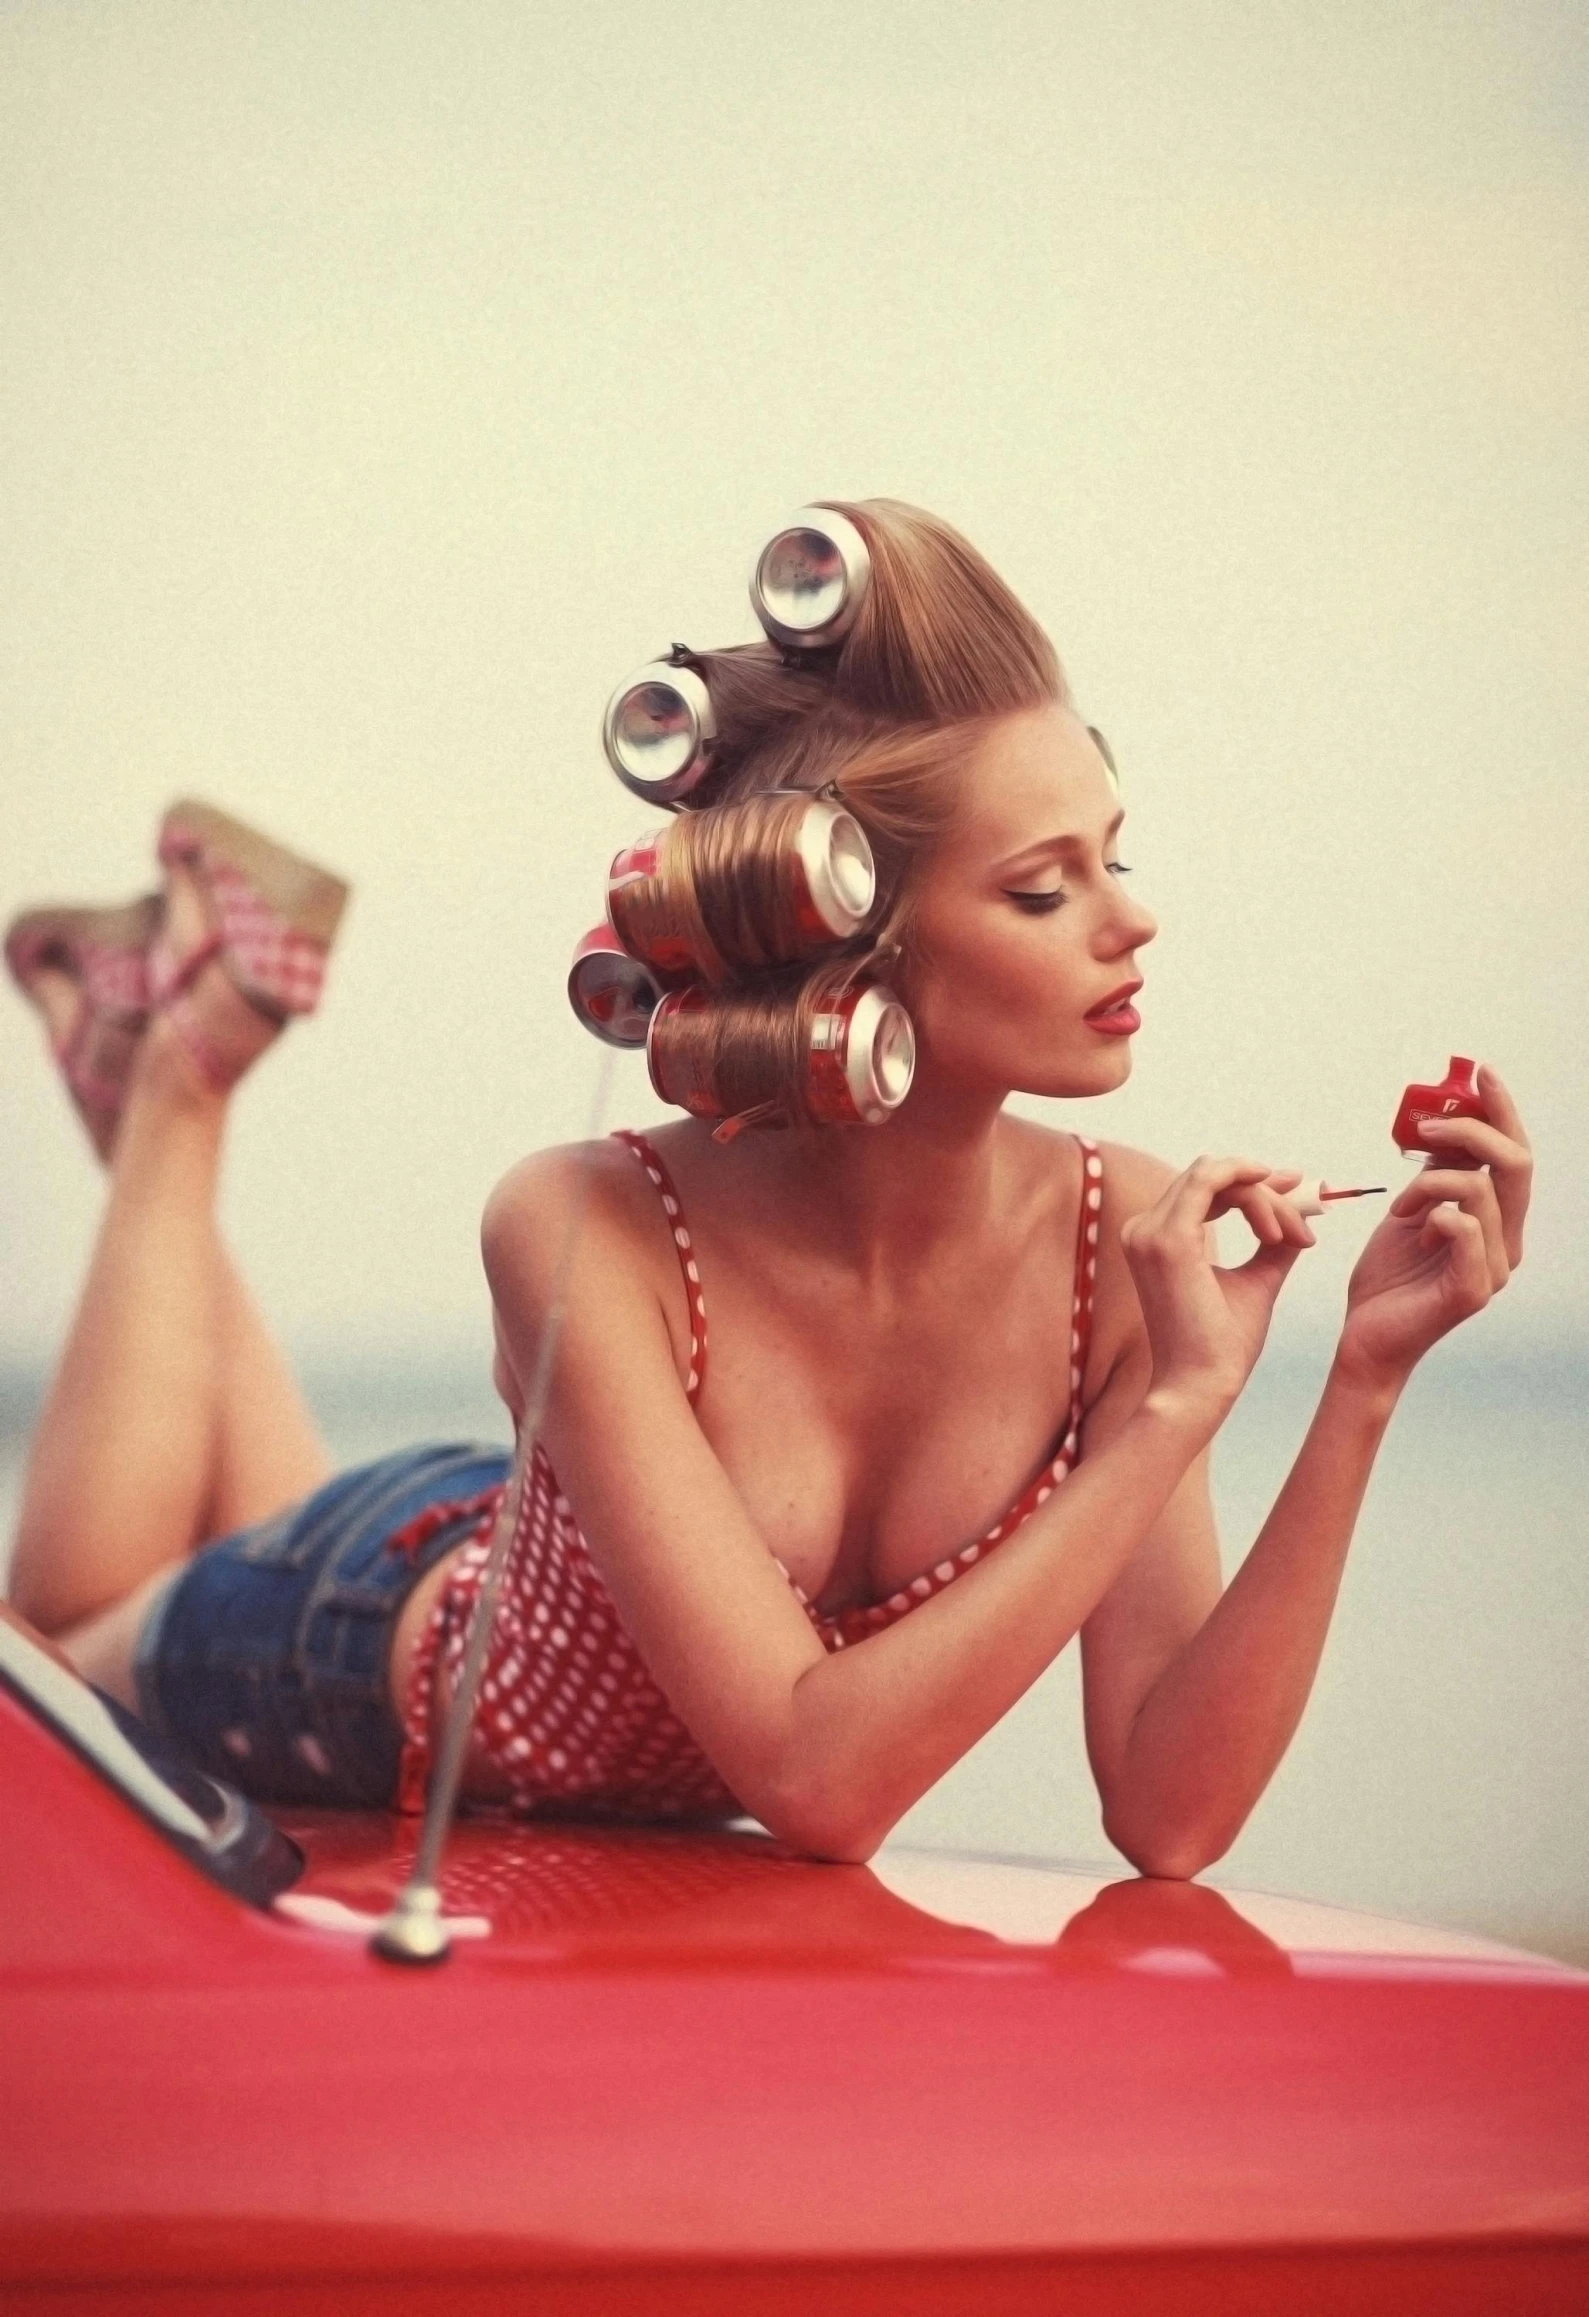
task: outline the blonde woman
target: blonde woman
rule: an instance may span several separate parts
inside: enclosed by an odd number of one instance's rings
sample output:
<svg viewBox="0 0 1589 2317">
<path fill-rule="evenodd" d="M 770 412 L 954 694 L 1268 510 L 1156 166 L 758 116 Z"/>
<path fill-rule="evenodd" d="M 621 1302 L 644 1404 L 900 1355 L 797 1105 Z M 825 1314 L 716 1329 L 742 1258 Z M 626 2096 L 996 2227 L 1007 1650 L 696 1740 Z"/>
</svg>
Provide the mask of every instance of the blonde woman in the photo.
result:
<svg viewBox="0 0 1589 2317">
<path fill-rule="evenodd" d="M 1130 894 L 1114 771 L 1039 628 L 970 545 L 921 510 L 879 500 L 832 507 L 869 566 L 847 634 L 821 648 L 676 653 L 712 710 L 704 775 L 679 813 L 728 935 L 697 978 L 693 1115 L 654 1133 L 530 1156 L 495 1189 L 483 1219 L 500 1391 L 517 1424 L 517 1448 L 423 1447 L 338 1476 L 216 1233 L 214 1183 L 231 1091 L 295 1011 L 308 1011 L 343 897 L 337 882 L 203 806 L 175 807 L 162 839 L 163 892 L 118 913 L 34 912 L 7 944 L 110 1169 L 108 1203 L 75 1322 L 35 1438 L 12 1580 L 15 1604 L 86 1673 L 213 1769 L 269 1800 L 415 1804 L 494 1534 L 508 1526 L 505 1578 L 465 1771 L 464 1802 L 644 1819 L 754 1817 L 807 1854 L 859 1861 L 1079 1635 L 1088 1751 L 1107 1835 L 1144 1874 L 1191 1877 L 1227 1850 L 1281 1759 L 1308 1699 L 1373 1458 L 1411 1369 L 1438 1338 L 1482 1308 L 1520 1262 L 1531 1161 L 1515 1106 L 1492 1071 L 1479 1078 L 1488 1119 L 1454 1121 L 1363 1248 L 1320 1403 L 1289 1476 L 1236 1578 L 1222 1591 L 1207 1451 L 1259 1356 L 1279 1289 L 1313 1233 L 1288 1196 L 1299 1176 L 1246 1156 L 1201 1157 L 1188 1167 L 1011 1116 L 1012 1090 L 1082 1104 L 1126 1079 L 1153 917 Z M 834 798 L 866 835 L 878 892 L 863 928 L 803 961 L 778 951 L 771 800 L 793 789 Z M 812 1020 L 836 961 L 851 986 L 883 986 L 914 1031 L 914 1078 L 880 1123 L 838 1123 L 814 1094 Z M 526 1396 L 568 1245 L 566 1313 L 543 1422 L 526 1437 Z M 1237 1268 L 1214 1263 L 1210 1221 L 1239 1210 L 1258 1244 Z"/>
</svg>

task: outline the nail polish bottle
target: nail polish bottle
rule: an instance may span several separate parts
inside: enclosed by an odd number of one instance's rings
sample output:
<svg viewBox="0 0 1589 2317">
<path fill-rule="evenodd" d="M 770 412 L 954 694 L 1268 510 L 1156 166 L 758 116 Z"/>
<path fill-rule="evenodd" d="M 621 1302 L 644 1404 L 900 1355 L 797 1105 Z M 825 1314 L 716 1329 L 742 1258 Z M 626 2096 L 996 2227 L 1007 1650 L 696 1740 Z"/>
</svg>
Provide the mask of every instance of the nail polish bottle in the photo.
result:
<svg viewBox="0 0 1589 2317">
<path fill-rule="evenodd" d="M 1421 1122 L 1429 1118 L 1459 1117 L 1485 1120 L 1487 1113 L 1475 1082 L 1475 1063 L 1468 1057 L 1451 1057 L 1446 1078 L 1437 1085 L 1411 1084 L 1405 1089 L 1392 1126 L 1392 1137 L 1403 1155 L 1418 1153 L 1437 1155 L 1434 1148 L 1421 1138 Z"/>
</svg>

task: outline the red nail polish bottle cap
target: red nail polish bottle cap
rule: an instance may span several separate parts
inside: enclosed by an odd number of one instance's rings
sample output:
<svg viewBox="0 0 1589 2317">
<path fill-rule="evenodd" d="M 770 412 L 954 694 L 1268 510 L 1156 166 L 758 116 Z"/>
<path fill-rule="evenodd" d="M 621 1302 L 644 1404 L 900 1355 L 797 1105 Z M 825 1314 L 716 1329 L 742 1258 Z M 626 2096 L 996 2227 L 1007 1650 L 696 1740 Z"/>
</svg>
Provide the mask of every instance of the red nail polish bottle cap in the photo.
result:
<svg viewBox="0 0 1589 2317">
<path fill-rule="evenodd" d="M 1485 1119 L 1486 1112 L 1475 1083 L 1475 1063 L 1471 1058 L 1452 1056 L 1445 1079 L 1435 1085 L 1411 1084 L 1405 1089 L 1392 1126 L 1393 1141 L 1404 1154 L 1417 1153 L 1436 1155 L 1435 1149 L 1422 1138 L 1421 1126 L 1424 1119 L 1454 1117 Z"/>
</svg>

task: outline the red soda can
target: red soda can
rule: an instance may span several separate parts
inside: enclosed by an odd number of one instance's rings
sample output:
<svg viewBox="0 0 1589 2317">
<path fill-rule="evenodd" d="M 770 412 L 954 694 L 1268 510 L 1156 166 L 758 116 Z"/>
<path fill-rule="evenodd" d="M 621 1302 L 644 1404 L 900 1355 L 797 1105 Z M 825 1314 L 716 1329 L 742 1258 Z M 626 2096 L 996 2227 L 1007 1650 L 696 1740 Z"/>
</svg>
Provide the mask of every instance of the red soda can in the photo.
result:
<svg viewBox="0 0 1589 2317">
<path fill-rule="evenodd" d="M 879 982 L 852 983 L 830 1007 L 818 1013 L 812 1025 L 806 1096 L 812 1116 L 827 1123 L 884 1123 L 909 1092 L 915 1065 L 915 1035 L 909 1014 L 891 990 Z"/>
<path fill-rule="evenodd" d="M 691 1035 L 690 1018 L 709 1011 L 715 1000 L 698 982 L 666 993 L 651 1015 L 646 1040 L 647 1067 L 655 1090 L 661 1100 L 683 1108 L 696 1116 L 716 1119 L 726 1111 L 707 1060 L 704 1041 Z"/>
<path fill-rule="evenodd" d="M 576 948 L 567 983 L 570 1003 L 584 1026 L 609 1045 L 632 1049 L 645 1045 L 651 1017 L 661 997 L 660 986 L 644 964 L 626 952 L 610 925 L 603 923 L 586 934 Z"/>
</svg>

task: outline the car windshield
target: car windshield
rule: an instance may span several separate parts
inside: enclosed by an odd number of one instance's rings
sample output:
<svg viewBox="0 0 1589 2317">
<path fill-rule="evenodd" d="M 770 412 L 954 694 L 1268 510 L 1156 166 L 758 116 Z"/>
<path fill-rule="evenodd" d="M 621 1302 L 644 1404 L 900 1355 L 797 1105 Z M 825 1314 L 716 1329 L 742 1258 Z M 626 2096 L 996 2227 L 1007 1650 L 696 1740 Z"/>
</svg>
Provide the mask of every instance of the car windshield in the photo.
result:
<svg viewBox="0 0 1589 2317">
<path fill-rule="evenodd" d="M 0 1617 L 0 1680 L 36 1718 L 47 1724 L 101 1777 L 209 1878 L 253 1904 L 264 1906 L 297 1879 L 303 1864 L 301 1852 L 246 1797 L 167 1752 L 140 1722 L 61 1663 L 9 1617 Z"/>
</svg>

